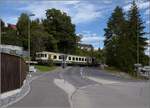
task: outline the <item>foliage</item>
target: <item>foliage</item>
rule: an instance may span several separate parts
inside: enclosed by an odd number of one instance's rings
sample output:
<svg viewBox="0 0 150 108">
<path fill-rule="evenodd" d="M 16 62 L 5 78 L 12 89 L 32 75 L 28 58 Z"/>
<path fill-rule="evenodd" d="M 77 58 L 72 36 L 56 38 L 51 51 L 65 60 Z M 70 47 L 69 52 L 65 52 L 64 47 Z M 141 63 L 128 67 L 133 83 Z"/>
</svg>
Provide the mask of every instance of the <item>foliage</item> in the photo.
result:
<svg viewBox="0 0 150 108">
<path fill-rule="evenodd" d="M 22 44 L 19 36 L 17 35 L 17 31 L 10 28 L 6 28 L 5 26 L 3 33 L 2 31 L 1 42 L 3 44 L 13 45 L 22 46 Z"/>
<path fill-rule="evenodd" d="M 1 27 L 1 31 L 3 32 L 5 27 L 5 24 L 1 18 L 0 21 L 1 25 L 0 23 Z"/>
<path fill-rule="evenodd" d="M 29 17 L 26 13 L 22 13 L 18 20 L 17 24 L 17 28 L 19 35 L 21 39 L 22 44 L 25 50 L 26 49 L 28 48 L 28 37 L 29 33 L 28 35 L 29 31 L 27 30 L 31 29 L 29 27 L 30 22 Z"/>
<path fill-rule="evenodd" d="M 35 56 L 36 51 L 37 52 L 46 50 L 44 51 L 56 51 L 57 49 L 57 45 L 56 47 L 55 41 L 52 36 L 45 31 L 42 24 L 40 23 L 39 19 L 37 19 L 31 22 L 31 39 L 30 37 L 31 43 L 31 55 L 33 60 Z"/>
<path fill-rule="evenodd" d="M 107 24 L 107 28 L 103 29 L 105 30 L 105 35 L 104 33 L 105 38 L 104 43 L 105 46 L 104 51 L 106 59 L 106 63 L 111 66 L 118 68 L 121 70 L 128 72 L 133 72 L 134 68 L 134 64 L 139 62 L 143 64 L 143 65 L 146 64 L 147 60 L 145 59 L 147 58 L 144 52 L 145 49 L 144 48 L 146 44 L 146 38 L 143 37 L 144 33 L 143 30 L 144 28 L 142 20 L 140 17 L 140 15 L 137 7 L 134 1 L 130 10 L 128 13 L 127 19 L 125 18 L 125 14 L 123 13 L 122 8 L 121 8 L 117 6 L 109 19 L 108 23 Z M 137 52 L 139 52 L 139 56 L 140 58 L 138 62 L 137 56 Z"/>
<path fill-rule="evenodd" d="M 75 48 L 76 43 L 75 26 L 75 25 L 71 23 L 71 19 L 69 15 L 68 17 L 67 14 L 63 12 L 59 11 L 61 10 L 52 9 L 48 9 L 46 12 L 46 19 L 43 20 L 43 24 L 45 28 L 45 29 L 51 36 L 51 38 L 55 39 L 57 44 L 57 47 L 59 52 L 68 53 L 73 53 Z"/>
</svg>

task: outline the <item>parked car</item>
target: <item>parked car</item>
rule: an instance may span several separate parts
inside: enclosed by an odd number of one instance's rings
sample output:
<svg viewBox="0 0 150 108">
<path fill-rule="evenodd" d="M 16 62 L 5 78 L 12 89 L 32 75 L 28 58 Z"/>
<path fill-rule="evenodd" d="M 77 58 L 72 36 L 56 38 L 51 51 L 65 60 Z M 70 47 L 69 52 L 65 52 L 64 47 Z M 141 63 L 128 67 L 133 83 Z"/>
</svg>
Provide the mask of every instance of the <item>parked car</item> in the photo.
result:
<svg viewBox="0 0 150 108">
<path fill-rule="evenodd" d="M 141 74 L 144 76 L 149 77 L 150 75 L 150 66 L 144 66 L 141 70 Z"/>
<path fill-rule="evenodd" d="M 150 66 L 145 66 L 140 70 L 143 72 L 149 72 L 150 74 Z"/>
<path fill-rule="evenodd" d="M 29 68 L 29 71 L 32 72 L 36 72 L 37 71 L 35 67 L 31 65 Z"/>
</svg>

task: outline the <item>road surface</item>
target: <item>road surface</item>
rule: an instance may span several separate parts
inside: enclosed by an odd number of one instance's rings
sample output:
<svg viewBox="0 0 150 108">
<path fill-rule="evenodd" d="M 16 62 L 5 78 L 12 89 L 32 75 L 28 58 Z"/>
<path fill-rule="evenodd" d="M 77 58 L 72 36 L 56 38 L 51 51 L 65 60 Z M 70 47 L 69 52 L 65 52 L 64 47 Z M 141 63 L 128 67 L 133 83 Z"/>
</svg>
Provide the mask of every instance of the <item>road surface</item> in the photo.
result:
<svg viewBox="0 0 150 108">
<path fill-rule="evenodd" d="M 13 108 L 46 108 L 149 108 L 150 98 L 149 92 L 150 90 L 149 88 L 150 86 L 148 82 L 140 81 L 135 81 L 121 78 L 102 71 L 94 68 L 82 67 L 69 67 L 71 68 L 67 68 L 64 70 L 62 69 L 57 72 L 53 73 L 51 72 L 46 74 L 39 78 L 34 80 L 30 85 L 31 85 L 31 89 L 30 93 L 21 100 L 14 104 L 8 107 Z"/>
</svg>

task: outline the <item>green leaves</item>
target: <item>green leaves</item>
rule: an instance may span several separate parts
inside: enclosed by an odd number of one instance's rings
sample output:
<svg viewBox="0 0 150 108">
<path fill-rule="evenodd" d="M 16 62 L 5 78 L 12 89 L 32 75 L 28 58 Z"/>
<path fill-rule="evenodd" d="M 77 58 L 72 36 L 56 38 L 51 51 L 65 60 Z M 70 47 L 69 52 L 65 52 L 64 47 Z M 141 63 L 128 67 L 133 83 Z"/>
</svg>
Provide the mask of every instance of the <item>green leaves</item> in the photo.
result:
<svg viewBox="0 0 150 108">
<path fill-rule="evenodd" d="M 125 18 L 125 15 L 121 8 L 117 6 L 109 19 L 107 24 L 107 28 L 104 29 L 105 33 L 104 35 L 105 37 L 104 43 L 105 47 L 105 51 L 106 61 L 108 65 L 116 67 L 126 72 L 133 71 L 134 67 L 134 64 L 137 63 L 137 53 L 139 53 L 140 63 L 141 63 L 145 64 L 146 62 L 145 57 L 146 59 L 146 55 L 144 53 L 144 48 L 146 44 L 146 38 L 143 37 L 144 33 L 143 28 L 144 30 L 143 22 L 141 18 L 137 7 L 134 1 L 130 10 L 128 13 L 127 18 Z"/>
<path fill-rule="evenodd" d="M 58 42 L 57 43 L 57 47 L 59 52 L 68 53 L 74 53 L 76 39 L 75 34 L 75 25 L 71 23 L 71 19 L 69 15 L 68 17 L 67 14 L 63 12 L 62 12 L 59 10 L 54 9 L 50 9 L 46 11 L 46 19 L 43 20 L 43 24 L 46 31 L 52 36 L 53 40 L 57 40 L 54 43 Z"/>
<path fill-rule="evenodd" d="M 29 16 L 27 14 L 23 13 L 22 13 L 18 20 L 17 25 L 17 29 L 19 34 L 21 38 L 22 44 L 24 48 L 24 49 L 28 49 L 28 33 L 29 31 L 27 30 L 31 29 L 29 27 L 30 19 L 29 21 Z"/>
</svg>

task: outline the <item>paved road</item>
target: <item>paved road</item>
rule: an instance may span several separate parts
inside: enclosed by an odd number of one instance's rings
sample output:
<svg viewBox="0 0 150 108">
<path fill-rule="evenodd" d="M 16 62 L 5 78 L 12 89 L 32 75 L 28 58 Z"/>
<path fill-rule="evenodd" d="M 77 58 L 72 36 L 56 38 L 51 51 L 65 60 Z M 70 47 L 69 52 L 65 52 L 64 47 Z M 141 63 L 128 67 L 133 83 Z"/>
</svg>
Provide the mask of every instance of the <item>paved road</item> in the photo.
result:
<svg viewBox="0 0 150 108">
<path fill-rule="evenodd" d="M 78 89 L 74 94 L 72 97 L 73 107 L 74 108 L 150 108 L 150 83 L 148 83 L 144 81 L 136 81 L 134 80 L 117 77 L 108 73 L 106 73 L 103 71 L 98 70 L 93 68 L 87 68 L 85 67 L 82 69 L 83 71 L 82 75 L 93 77 L 95 77 L 99 79 L 99 84 L 96 83 L 86 79 L 81 78 L 81 76 L 80 72 L 81 68 L 77 67 L 73 69 L 72 70 L 70 73 L 66 72 L 64 73 L 65 77 L 64 78 L 78 88 Z M 112 83 L 112 85 L 111 82 L 113 82 L 116 81 L 116 83 Z M 110 83 L 105 83 L 106 81 L 108 82 L 109 81 Z M 101 79 L 105 79 L 106 80 L 101 80 Z M 92 86 L 87 86 L 90 85 Z"/>
<path fill-rule="evenodd" d="M 39 108 L 37 107 L 44 108 L 46 107 L 51 108 L 72 108 L 70 107 L 77 108 L 150 108 L 148 105 L 149 101 L 149 87 L 148 83 L 140 81 L 135 81 L 127 79 L 120 78 L 109 74 L 99 70 L 93 68 L 83 67 L 73 67 L 71 68 L 70 68 L 53 73 L 48 73 L 45 75 L 35 80 L 31 83 L 31 92 L 19 102 L 11 106 L 12 107 L 19 107 L 17 108 L 25 107 L 32 108 L 34 107 Z M 71 98 L 72 104 L 68 103 L 70 102 L 68 97 L 67 92 L 66 92 L 54 84 L 54 79 L 63 79 L 72 85 L 76 88 L 76 91 L 73 93 Z M 98 78 L 99 82 L 98 83 L 94 81 L 87 78 L 87 76 L 94 77 Z M 116 81 L 120 83 L 105 84 L 104 81 L 108 80 L 111 83 L 111 81 Z M 100 78 L 104 79 L 106 80 L 100 80 L 102 79 Z"/>
<path fill-rule="evenodd" d="M 31 89 L 30 93 L 21 100 L 20 101 L 16 103 L 9 107 L 12 108 L 70 108 L 70 105 L 68 99 L 68 95 L 62 90 L 56 86 L 53 82 L 54 78 L 59 78 L 59 72 L 63 70 L 60 70 L 60 71 L 53 73 L 49 72 L 51 73 L 46 74 L 39 78 L 33 81 L 32 81 L 31 85 Z"/>
</svg>

